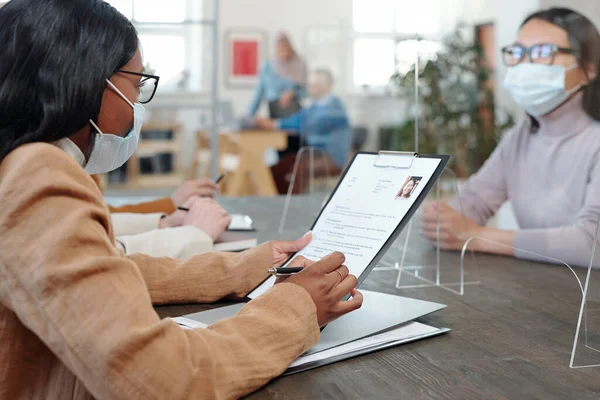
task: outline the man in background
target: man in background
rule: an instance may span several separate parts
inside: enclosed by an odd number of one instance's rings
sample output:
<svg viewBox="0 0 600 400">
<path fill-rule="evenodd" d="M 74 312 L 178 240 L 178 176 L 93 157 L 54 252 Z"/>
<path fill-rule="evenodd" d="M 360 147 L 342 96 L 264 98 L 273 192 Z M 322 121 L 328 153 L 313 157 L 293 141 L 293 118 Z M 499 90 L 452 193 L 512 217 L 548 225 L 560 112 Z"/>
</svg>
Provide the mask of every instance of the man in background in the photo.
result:
<svg viewBox="0 0 600 400">
<path fill-rule="evenodd" d="M 340 99 L 332 94 L 332 89 L 334 82 L 332 73 L 326 69 L 317 69 L 311 73 L 309 80 L 308 91 L 310 98 L 310 105 L 289 117 L 280 120 L 264 119 L 256 119 L 256 127 L 264 129 L 277 129 L 298 134 L 305 145 L 320 150 L 316 153 L 314 170 L 316 176 L 324 176 L 340 174 L 346 164 L 350 152 L 351 136 L 351 130 L 345 107 Z M 296 154 L 290 154 L 281 158 L 278 163 L 271 168 L 279 193 L 287 193 L 297 156 Z M 300 161 L 298 174 L 300 177 L 293 189 L 294 194 L 303 192 L 307 179 L 301 179 L 308 176 L 309 166 L 309 157 L 306 153 Z"/>
</svg>

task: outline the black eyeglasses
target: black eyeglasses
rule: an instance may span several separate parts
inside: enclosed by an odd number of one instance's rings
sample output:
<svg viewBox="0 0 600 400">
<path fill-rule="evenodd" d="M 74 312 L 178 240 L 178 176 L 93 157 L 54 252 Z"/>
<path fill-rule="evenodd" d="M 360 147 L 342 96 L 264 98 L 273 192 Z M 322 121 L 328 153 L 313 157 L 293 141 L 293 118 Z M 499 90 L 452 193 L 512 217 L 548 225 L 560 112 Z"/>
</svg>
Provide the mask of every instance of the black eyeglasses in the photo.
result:
<svg viewBox="0 0 600 400">
<path fill-rule="evenodd" d="M 153 98 L 156 92 L 160 77 L 155 75 L 146 74 L 122 70 L 118 70 L 115 72 L 128 74 L 142 77 L 140 84 L 140 95 L 139 102 L 142 104 L 146 104 L 150 102 Z"/>
<path fill-rule="evenodd" d="M 503 48 L 502 47 L 503 61 L 506 66 L 514 66 L 524 61 L 527 56 L 529 60 L 533 64 L 553 65 L 557 54 L 559 53 L 576 55 L 576 52 L 570 48 L 563 48 L 553 44 L 537 44 L 530 47 L 526 47 L 518 44 L 514 44 Z"/>
</svg>

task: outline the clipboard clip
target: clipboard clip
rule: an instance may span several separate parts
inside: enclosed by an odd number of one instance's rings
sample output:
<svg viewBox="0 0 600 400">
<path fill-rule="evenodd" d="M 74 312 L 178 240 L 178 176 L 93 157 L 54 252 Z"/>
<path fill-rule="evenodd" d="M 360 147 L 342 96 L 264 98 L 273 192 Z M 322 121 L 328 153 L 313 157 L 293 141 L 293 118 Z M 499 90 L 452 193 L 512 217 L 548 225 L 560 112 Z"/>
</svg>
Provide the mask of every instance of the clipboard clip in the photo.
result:
<svg viewBox="0 0 600 400">
<path fill-rule="evenodd" d="M 415 159 L 419 157 L 419 154 L 415 152 L 397 151 L 380 151 L 376 159 L 375 158 L 374 166 L 378 168 L 391 168 L 406 169 L 410 169 Z"/>
</svg>

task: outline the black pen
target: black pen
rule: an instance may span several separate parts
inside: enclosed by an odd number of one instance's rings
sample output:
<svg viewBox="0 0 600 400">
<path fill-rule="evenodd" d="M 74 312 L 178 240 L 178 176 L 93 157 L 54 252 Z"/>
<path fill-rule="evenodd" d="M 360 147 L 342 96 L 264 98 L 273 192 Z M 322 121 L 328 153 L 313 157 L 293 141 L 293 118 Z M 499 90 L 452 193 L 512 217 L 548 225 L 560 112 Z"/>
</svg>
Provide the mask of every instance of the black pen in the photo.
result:
<svg viewBox="0 0 600 400">
<path fill-rule="evenodd" d="M 305 268 L 303 267 L 285 267 L 283 268 L 273 268 L 267 269 L 267 272 L 273 275 L 278 276 L 284 276 L 293 275 L 300 272 Z"/>
<path fill-rule="evenodd" d="M 225 176 L 225 174 L 221 174 L 214 183 L 219 184 Z M 189 208 L 183 207 L 177 207 L 177 209 L 181 211 L 185 211 L 188 212 L 189 210 Z"/>
</svg>

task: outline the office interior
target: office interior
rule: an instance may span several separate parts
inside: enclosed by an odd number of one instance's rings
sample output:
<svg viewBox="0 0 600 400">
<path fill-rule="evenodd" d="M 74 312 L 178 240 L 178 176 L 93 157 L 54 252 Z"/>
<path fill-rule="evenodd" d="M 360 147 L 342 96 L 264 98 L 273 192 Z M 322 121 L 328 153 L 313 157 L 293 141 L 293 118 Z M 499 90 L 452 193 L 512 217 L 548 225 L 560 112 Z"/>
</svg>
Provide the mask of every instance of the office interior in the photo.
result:
<svg viewBox="0 0 600 400">
<path fill-rule="evenodd" d="M 578 11 L 600 27 L 600 2 L 593 0 L 105 0 L 132 21 L 138 31 L 146 73 L 160 78 L 154 94 L 152 86 L 141 89 L 154 95 L 148 103 L 138 149 L 122 167 L 97 177 L 107 204 L 117 207 L 171 196 L 184 182 L 207 179 L 220 182 L 215 198 L 233 212 L 251 217 L 255 222 L 270 218 L 268 235 L 295 236 L 285 229 L 304 221 L 307 230 L 316 214 L 303 219 L 289 214 L 309 203 L 316 211 L 334 189 L 356 152 L 403 152 L 425 154 L 449 154 L 452 158 L 439 184 L 441 200 L 450 200 L 481 167 L 493 152 L 505 132 L 530 117 L 503 86 L 508 67 L 503 63 L 502 48 L 513 43 L 524 19 L 537 10 L 562 6 Z M 327 98 L 336 97 L 346 113 L 348 134 L 338 146 L 344 150 L 343 163 L 332 162 L 332 154 L 306 143 L 299 133 L 280 124 L 291 116 L 275 117 L 266 94 L 256 101 L 265 65 L 276 62 L 283 36 L 305 67 L 305 85 L 316 83 L 327 86 Z M 501 351 L 489 350 L 491 369 L 498 372 L 471 392 L 442 393 L 445 384 L 436 384 L 437 377 L 414 376 L 433 389 L 425 393 L 419 386 L 405 388 L 410 398 L 491 398 L 500 393 L 508 398 L 568 398 L 569 386 L 578 384 L 587 394 L 600 389 L 595 383 L 599 369 L 588 369 L 576 377 L 568 369 L 572 341 L 561 348 L 561 357 L 540 355 L 532 365 L 514 353 L 509 362 L 531 375 L 512 376 L 511 390 L 494 386 L 504 378 Z M 555 330 L 580 331 L 578 291 L 585 283 L 585 270 L 574 270 L 579 283 L 555 289 L 550 280 L 564 281 L 553 271 L 539 273 L 540 294 L 558 301 L 561 289 L 572 291 L 575 304 L 569 311 L 544 309 L 543 300 L 527 309 L 531 292 L 518 292 L 521 278 L 511 258 L 500 258 L 497 264 L 515 275 L 498 277 L 503 294 L 496 293 L 480 301 L 485 306 L 527 310 L 519 324 L 533 328 L 540 314 L 560 314 Z M 496 276 L 479 264 L 472 286 L 450 286 L 440 289 L 440 277 L 414 296 L 449 303 L 470 290 L 476 293 Z M 336 383 L 310 374 L 307 382 L 281 380 L 273 385 L 284 394 L 287 382 L 298 382 L 298 397 L 307 398 L 350 398 L 348 390 L 337 391 Z M 409 355 L 382 361 L 392 366 L 371 376 L 384 397 L 393 394 L 394 364 L 408 362 Z M 511 204 L 507 200 L 487 225 L 508 231 L 520 229 Z M 400 295 L 396 274 L 400 258 L 395 254 L 382 268 L 393 272 L 387 282 L 384 278 L 366 287 Z M 301 112 L 321 104 L 305 88 L 302 95 L 293 95 Z M 559 378 L 539 374 L 534 364 L 542 360 L 553 367 Z M 378 398 L 376 388 L 367 389 L 358 382 L 356 398 Z M 526 379 L 543 381 L 547 389 L 527 391 Z M 458 266 L 467 249 L 456 250 L 446 259 Z M 276 168 L 290 154 L 296 156 L 279 177 Z M 349 367 L 335 377 L 351 387 Z M 512 325 L 490 320 L 489 325 L 498 332 Z M 326 389 L 319 393 L 310 387 L 311 375 Z M 489 259 L 479 253 L 469 266 Z M 469 339 L 478 335 L 478 327 L 470 325 Z M 523 286 L 531 288 L 533 275 L 523 279 Z M 478 314 L 477 305 L 469 305 L 465 312 Z M 263 391 L 255 398 L 273 398 Z M 441 290 L 441 297 L 431 296 L 432 290 Z M 253 234 L 263 241 L 267 232 Z M 552 330 L 536 325 L 550 336 Z M 462 386 L 455 382 L 447 383 L 450 388 Z M 482 328 L 481 335 L 494 335 L 489 331 Z M 427 200 L 435 200 L 435 189 Z M 439 355 L 447 351 L 437 345 Z M 468 324 L 459 318 L 453 322 Z"/>
<path fill-rule="evenodd" d="M 400 0 L 340 0 L 318 1 L 267 0 L 257 1 L 177 0 L 166 3 L 160 0 L 109 0 L 111 4 L 133 21 L 139 33 L 147 72 L 161 77 L 154 99 L 147 105 L 142 145 L 131 164 L 102 178 L 102 183 L 110 197 L 129 196 L 158 196 L 179 185 L 182 181 L 206 176 L 215 179 L 221 172 L 234 169 L 238 162 L 234 157 L 220 157 L 217 135 L 253 129 L 249 109 L 256 91 L 262 66 L 275 56 L 277 36 L 283 33 L 288 36 L 294 49 L 306 64 L 307 71 L 326 68 L 333 76 L 332 93 L 343 101 L 352 130 L 350 150 L 375 152 L 383 150 L 415 151 L 414 120 L 419 119 L 420 152 L 448 152 L 455 158 L 453 169 L 462 181 L 478 170 L 506 129 L 523 119 L 525 114 L 502 86 L 506 68 L 501 59 L 501 48 L 512 43 L 524 18 L 534 10 L 564 6 L 580 12 L 597 24 L 600 19 L 600 9 L 596 2 L 548 0 L 429 0 L 417 2 Z M 465 109 L 463 115 L 448 117 L 454 120 L 442 120 L 428 112 L 434 99 L 427 96 L 430 87 L 448 81 L 455 82 L 457 87 L 451 94 Z M 441 61 L 452 66 L 436 76 L 429 76 L 427 66 L 439 65 Z M 460 119 L 469 129 L 433 129 L 437 126 L 451 125 Z M 465 123 L 478 113 L 485 121 L 485 128 Z M 268 102 L 263 101 L 255 117 L 269 116 Z M 450 68 L 463 69 L 470 63 L 476 64 L 476 68 L 459 76 Z M 414 84 L 415 60 L 420 76 L 417 96 Z M 245 188 L 241 194 L 261 195 L 258 188 Z M 265 164 L 272 164 L 278 159 L 266 154 Z M 478 156 L 469 158 L 468 152 L 475 152 Z M 458 137 L 455 143 L 447 137 Z M 507 213 L 506 224 L 512 223 Z"/>
<path fill-rule="evenodd" d="M 258 83 L 256 76 L 235 75 L 234 43 L 249 42 L 259 47 L 256 58 L 236 60 L 246 64 L 258 57 L 257 66 L 273 57 L 276 36 L 282 32 L 290 36 L 291 42 L 310 70 L 327 68 L 334 77 L 333 93 L 344 102 L 352 129 L 352 149 L 364 151 L 396 150 L 414 151 L 414 116 L 420 112 L 421 130 L 432 130 L 428 125 L 434 117 L 428 114 L 424 96 L 431 79 L 443 80 L 447 77 L 421 76 L 421 95 L 416 97 L 411 77 L 418 56 L 420 69 L 425 69 L 428 62 L 435 63 L 440 55 L 458 67 L 470 62 L 477 62 L 479 72 L 488 75 L 484 83 L 473 73 L 450 79 L 462 81 L 454 96 L 471 96 L 462 118 L 468 119 L 479 111 L 489 123 L 494 120 L 494 129 L 482 129 L 475 124 L 462 131 L 421 133 L 419 152 L 450 152 L 455 158 L 455 171 L 461 181 L 479 169 L 504 130 L 525 116 L 502 86 L 505 70 L 499 50 L 512 42 L 523 18 L 536 9 L 567 5 L 597 22 L 600 18 L 600 11 L 594 2 L 546 0 L 430 0 L 417 2 L 398 0 L 329 0 L 325 2 L 284 0 L 240 1 L 182 0 L 166 2 L 158 0 L 113 0 L 109 2 L 133 20 L 140 34 L 147 69 L 161 77 L 155 97 L 146 107 L 145 135 L 135 158 L 125 167 L 101 178 L 109 201 L 117 204 L 137 198 L 165 195 L 185 180 L 207 176 L 215 179 L 221 172 L 211 171 L 211 159 L 221 159 L 217 171 L 236 169 L 236 152 L 220 158 L 213 134 L 243 130 L 240 123 L 246 117 Z M 471 59 L 460 60 L 457 54 L 447 53 L 444 46 L 451 41 L 470 53 Z M 516 225 L 508 204 L 499 214 L 499 226 L 512 227 Z M 238 194 L 263 195 L 256 187 L 241 189 Z M 264 101 L 258 115 L 268 116 L 267 106 Z M 482 98 L 493 98 L 479 110 Z M 464 140 L 445 140 L 456 135 Z M 250 75 L 261 71 L 250 67 Z M 469 159 L 468 154 L 474 152 L 479 156 Z M 469 141 L 471 149 L 459 144 Z M 267 165 L 274 162 L 267 154 Z M 336 180 L 328 179 L 330 187 Z M 452 123 L 444 121 L 442 127 Z"/>
<path fill-rule="evenodd" d="M 108 201 L 116 204 L 165 195 L 186 180 L 207 177 L 214 178 L 239 166 L 239 148 L 228 149 L 224 134 L 247 130 L 249 108 L 257 88 L 260 68 L 274 56 L 277 34 L 287 34 L 295 50 L 306 63 L 308 71 L 325 68 L 333 75 L 332 93 L 343 101 L 351 126 L 351 151 L 377 152 L 383 150 L 451 153 L 454 158 L 453 169 L 460 183 L 479 169 L 506 129 L 525 117 L 524 113 L 504 89 L 502 84 L 506 69 L 501 60 L 500 48 L 513 42 L 522 20 L 534 10 L 556 6 L 567 6 L 584 14 L 597 23 L 600 19 L 600 9 L 594 2 L 549 0 L 430 0 L 417 2 L 401 0 L 329 0 L 325 2 L 282 0 L 240 1 L 194 0 L 110 0 L 111 4 L 132 20 L 139 32 L 147 71 L 161 77 L 158 88 L 147 109 L 141 147 L 127 165 L 100 178 Z M 431 103 L 438 100 L 427 96 L 428 86 L 441 84 L 446 79 L 458 84 L 452 94 L 464 110 L 463 115 L 446 115 L 444 121 L 431 114 Z M 441 60 L 459 69 L 475 62 L 477 70 L 456 75 L 450 68 L 436 76 L 428 73 L 427 64 L 434 65 Z M 231 195 L 272 196 L 279 193 L 252 184 L 230 191 Z M 505 228 L 517 227 L 508 203 L 494 222 Z M 443 128 L 473 119 L 477 113 L 485 121 L 445 132 Z M 327 178 L 316 189 L 332 190 L 337 176 L 326 171 Z M 415 95 L 414 78 L 416 59 L 420 75 L 419 95 Z M 263 159 L 267 167 L 277 161 L 272 147 Z M 268 103 L 263 101 L 257 116 L 268 116 Z M 269 179 L 248 173 L 249 181 Z M 419 148 L 415 148 L 415 129 L 419 131 Z M 243 55 L 249 44 L 252 54 Z M 303 193 L 316 187 L 302 187 Z M 420 125 L 414 128 L 417 114 Z"/>
</svg>

